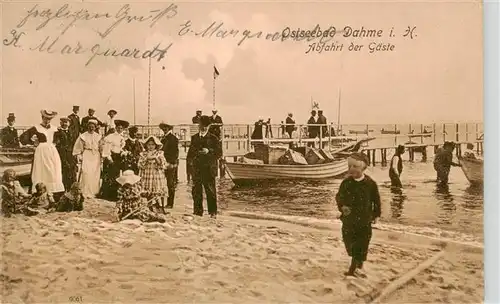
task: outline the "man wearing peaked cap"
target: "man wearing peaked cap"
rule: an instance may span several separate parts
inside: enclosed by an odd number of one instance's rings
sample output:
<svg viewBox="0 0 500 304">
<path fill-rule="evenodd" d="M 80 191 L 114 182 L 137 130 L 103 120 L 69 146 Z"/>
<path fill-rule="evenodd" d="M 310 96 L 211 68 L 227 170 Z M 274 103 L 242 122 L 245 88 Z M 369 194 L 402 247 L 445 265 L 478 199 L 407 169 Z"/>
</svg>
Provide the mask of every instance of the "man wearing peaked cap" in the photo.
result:
<svg viewBox="0 0 500 304">
<path fill-rule="evenodd" d="M 218 111 L 215 109 L 212 110 L 213 115 L 210 117 L 210 121 L 212 125 L 210 128 L 210 132 L 216 136 L 220 141 L 221 139 L 221 126 L 223 123 L 223 121 L 220 115 L 217 114 Z"/>
<path fill-rule="evenodd" d="M 79 108 L 81 108 L 77 105 L 74 105 L 72 111 L 72 112 L 68 117 L 70 121 L 69 126 L 69 131 L 73 140 L 76 141 L 80 133 L 81 129 L 80 118 L 78 114 L 79 112 Z"/>
<path fill-rule="evenodd" d="M 88 116 L 83 117 L 81 121 L 81 128 L 80 133 L 86 132 L 88 129 L 88 124 L 89 120 L 95 120 L 97 123 L 96 128 L 97 126 L 96 132 L 99 133 L 99 127 L 103 126 L 103 123 L 96 117 L 95 116 L 95 111 L 93 108 L 89 108 L 88 112 Z"/>
<path fill-rule="evenodd" d="M 175 194 L 175 188 L 177 180 L 177 173 L 179 154 L 179 142 L 177 138 L 173 133 L 173 126 L 168 124 L 162 123 L 159 126 L 162 131 L 164 132 L 164 136 L 161 140 L 163 153 L 168 165 L 165 171 L 165 175 L 167 180 L 168 195 L 167 202 L 167 208 L 172 209 L 174 204 Z"/>
<path fill-rule="evenodd" d="M 205 190 L 207 201 L 207 209 L 211 217 L 215 218 L 217 213 L 217 198 L 215 180 L 217 173 L 217 161 L 222 155 L 221 145 L 218 138 L 209 132 L 210 117 L 206 116 L 200 116 L 199 132 L 192 136 L 190 146 L 186 158 L 188 163 L 192 165 L 191 169 L 193 184 L 192 188 L 193 206 L 194 215 L 203 216 L 203 189 Z"/>
<path fill-rule="evenodd" d="M 15 120 L 15 114 L 10 112 L 7 118 L 7 126 L 3 128 L 0 132 L 0 144 L 2 147 L 9 148 L 18 148 L 20 145 L 18 134 L 17 130 L 14 128 Z"/>
<path fill-rule="evenodd" d="M 76 138 L 74 138 L 69 128 L 70 124 L 70 118 L 66 117 L 60 117 L 60 127 L 54 134 L 54 143 L 58 152 L 61 161 L 62 177 L 65 190 L 69 190 L 74 182 L 76 182 L 77 178 L 77 165 L 75 157 L 73 155 L 73 149 Z"/>
</svg>

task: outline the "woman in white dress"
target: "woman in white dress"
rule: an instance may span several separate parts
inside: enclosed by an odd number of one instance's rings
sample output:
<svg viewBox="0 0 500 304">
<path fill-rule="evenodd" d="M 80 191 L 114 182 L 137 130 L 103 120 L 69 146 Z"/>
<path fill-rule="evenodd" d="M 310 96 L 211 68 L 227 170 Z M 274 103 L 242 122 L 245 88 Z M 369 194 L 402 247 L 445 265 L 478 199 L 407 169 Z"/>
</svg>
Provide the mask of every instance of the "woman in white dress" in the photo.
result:
<svg viewBox="0 0 500 304">
<path fill-rule="evenodd" d="M 57 114 L 57 112 L 44 110 L 41 110 L 42 123 L 27 130 L 21 135 L 20 140 L 23 145 L 32 145 L 36 146 L 31 174 L 32 184 L 32 191 L 34 192 L 36 184 L 40 183 L 44 183 L 49 193 L 59 193 L 65 191 L 63 183 L 61 161 L 57 150 L 53 142 L 54 133 L 59 129 L 49 123 Z"/>
<path fill-rule="evenodd" d="M 73 155 L 75 155 L 81 163 L 81 167 L 78 179 L 83 195 L 87 198 L 94 198 L 98 193 L 100 188 L 101 164 L 101 140 L 102 136 L 96 132 L 98 121 L 93 119 L 92 119 L 88 121 L 88 130 L 80 135 L 76 141 L 73 150 Z"/>
</svg>

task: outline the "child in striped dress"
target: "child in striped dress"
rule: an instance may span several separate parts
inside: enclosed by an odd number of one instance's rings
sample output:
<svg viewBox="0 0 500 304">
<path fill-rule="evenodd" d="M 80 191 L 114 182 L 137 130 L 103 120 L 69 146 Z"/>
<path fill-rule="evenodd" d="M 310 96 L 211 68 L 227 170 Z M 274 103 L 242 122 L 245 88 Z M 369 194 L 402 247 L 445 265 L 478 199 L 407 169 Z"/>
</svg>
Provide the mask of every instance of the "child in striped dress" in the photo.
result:
<svg viewBox="0 0 500 304">
<path fill-rule="evenodd" d="M 145 143 L 146 150 L 140 154 L 138 164 L 141 188 L 145 193 L 148 200 L 150 200 L 157 196 L 155 204 L 158 208 L 161 203 L 161 211 L 165 214 L 164 204 L 165 196 L 167 193 L 167 182 L 164 171 L 167 167 L 167 163 L 162 150 L 161 151 L 162 145 L 158 138 L 154 136 L 150 136 Z"/>
</svg>

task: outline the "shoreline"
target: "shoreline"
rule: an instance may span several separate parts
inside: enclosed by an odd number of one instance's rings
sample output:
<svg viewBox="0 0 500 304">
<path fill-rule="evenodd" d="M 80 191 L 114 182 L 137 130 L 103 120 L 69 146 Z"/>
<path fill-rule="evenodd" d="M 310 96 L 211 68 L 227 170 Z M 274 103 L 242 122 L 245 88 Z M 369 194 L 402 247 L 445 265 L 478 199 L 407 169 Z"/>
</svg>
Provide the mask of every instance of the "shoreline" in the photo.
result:
<svg viewBox="0 0 500 304">
<path fill-rule="evenodd" d="M 278 219 L 252 219 L 237 217 L 225 210 L 216 220 L 193 217 L 187 205 L 177 204 L 167 218 L 167 223 L 141 223 L 133 219 L 114 223 L 113 203 L 89 199 L 82 212 L 48 214 L 30 218 L 18 215 L 2 221 L 2 293 L 4 303 L 68 302 L 70 297 L 81 297 L 83 302 L 200 302 L 252 303 L 265 302 L 337 303 L 341 302 L 364 303 L 372 301 L 382 289 L 444 248 L 447 253 L 445 258 L 414 278 L 427 284 L 416 289 L 420 302 L 435 302 L 438 296 L 443 299 L 462 297 L 470 303 L 482 301 L 482 249 L 394 232 L 375 230 L 365 270 L 367 278 L 344 278 L 343 273 L 348 267 L 349 259 L 344 249 L 338 225 L 333 224 L 320 229 L 318 223 L 308 226 Z M 461 256 L 470 262 L 461 269 L 458 262 L 449 260 Z M 396 291 L 385 300 L 401 299 L 401 291 Z M 476 276 L 462 277 L 462 272 L 474 271 Z M 475 291 L 471 293 L 471 284 L 475 285 Z"/>
</svg>

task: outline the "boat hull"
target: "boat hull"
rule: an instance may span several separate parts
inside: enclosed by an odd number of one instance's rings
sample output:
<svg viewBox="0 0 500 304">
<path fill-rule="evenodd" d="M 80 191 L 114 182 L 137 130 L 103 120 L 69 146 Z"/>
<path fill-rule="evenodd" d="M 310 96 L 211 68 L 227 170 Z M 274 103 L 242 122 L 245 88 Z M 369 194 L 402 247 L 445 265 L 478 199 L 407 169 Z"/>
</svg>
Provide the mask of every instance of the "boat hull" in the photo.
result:
<svg viewBox="0 0 500 304">
<path fill-rule="evenodd" d="M 28 147 L 30 148 L 0 148 L 0 175 L 2 175 L 5 170 L 10 169 L 14 169 L 18 177 L 21 176 L 29 176 L 31 173 L 31 165 L 33 160 L 34 154 L 34 148 Z"/>
<path fill-rule="evenodd" d="M 235 184 L 241 185 L 275 181 L 280 180 L 317 180 L 344 176 L 348 170 L 347 160 L 345 159 L 340 160 L 328 163 L 316 165 L 273 165 L 261 164 L 231 163 L 229 162 L 225 163 L 226 171 Z"/>
<path fill-rule="evenodd" d="M 484 161 L 480 159 L 469 159 L 460 157 L 459 159 L 461 166 L 461 168 L 469 182 L 474 185 L 479 185 L 483 184 L 484 174 Z"/>
</svg>

